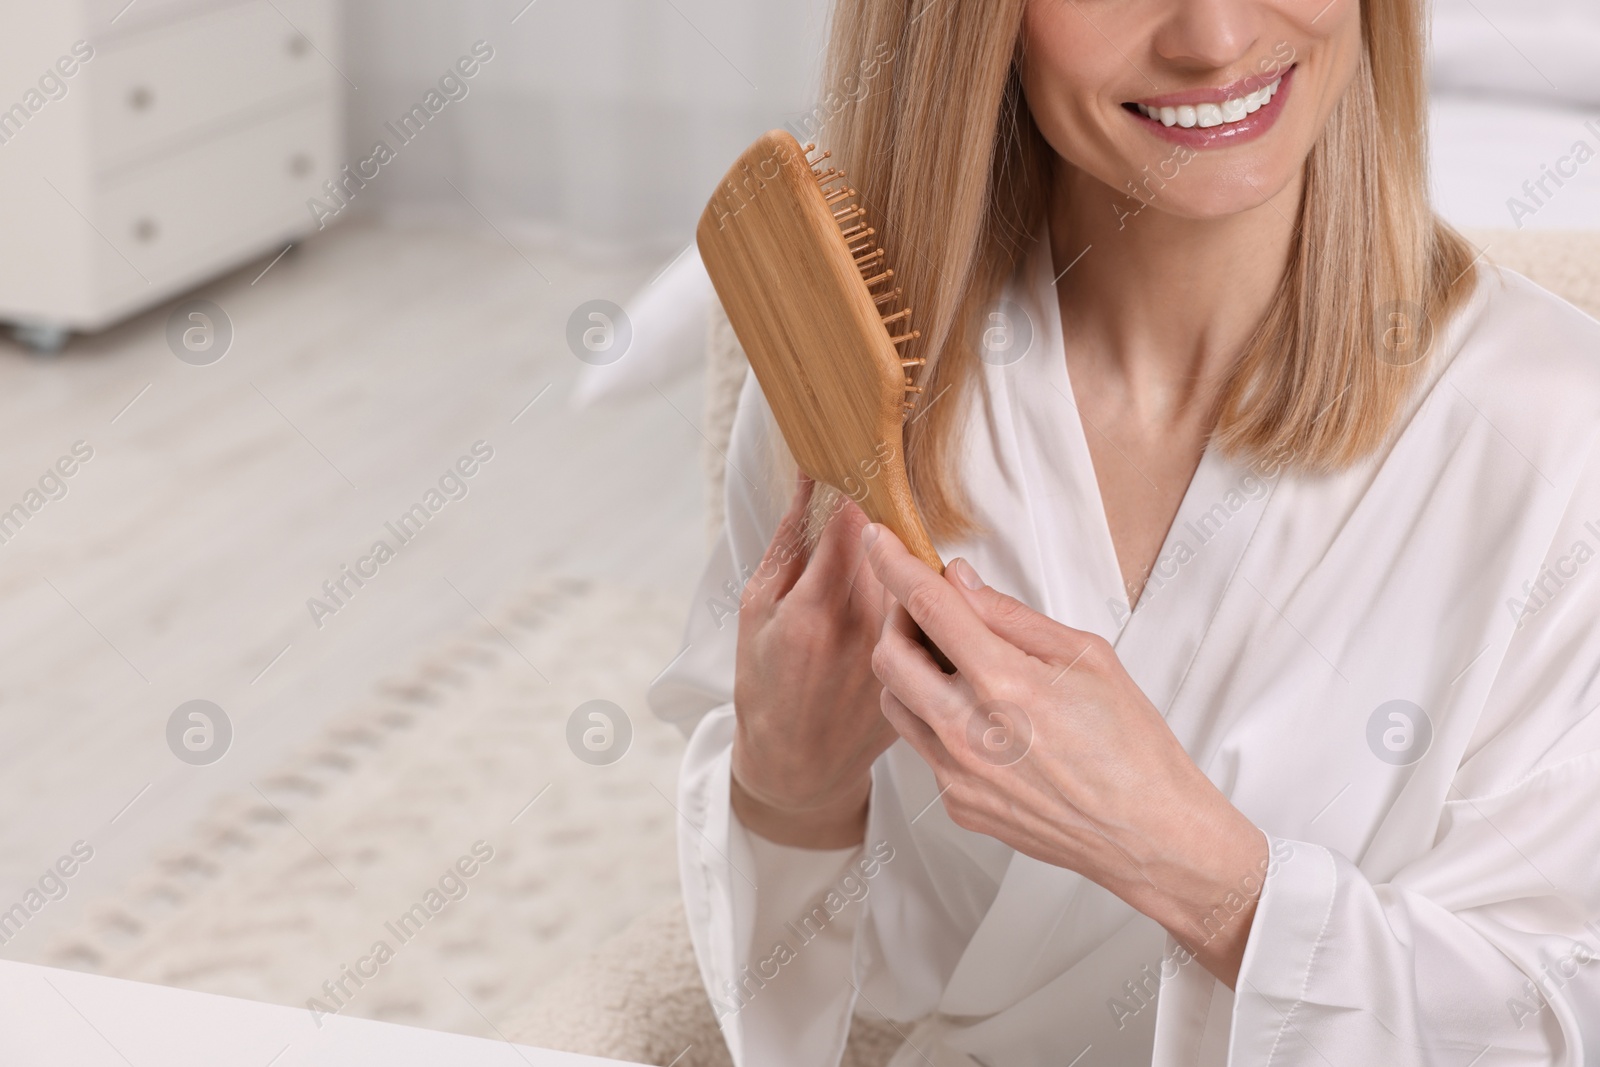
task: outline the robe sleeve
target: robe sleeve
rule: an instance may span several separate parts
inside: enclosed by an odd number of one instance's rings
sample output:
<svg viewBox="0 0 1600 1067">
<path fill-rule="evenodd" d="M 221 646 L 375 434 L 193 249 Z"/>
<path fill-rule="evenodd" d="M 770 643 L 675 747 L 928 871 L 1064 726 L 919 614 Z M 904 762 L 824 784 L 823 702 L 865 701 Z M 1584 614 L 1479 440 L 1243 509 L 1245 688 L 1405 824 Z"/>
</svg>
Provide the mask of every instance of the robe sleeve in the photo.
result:
<svg viewBox="0 0 1600 1067">
<path fill-rule="evenodd" d="M 1496 666 L 1475 731 L 1447 790 L 1432 846 L 1384 878 L 1371 878 L 1343 855 L 1315 844 L 1277 839 L 1236 987 L 1228 1063 L 1241 1065 L 1412 1064 L 1553 1064 L 1577 1066 L 1600 1058 L 1600 760 L 1600 538 L 1600 466 L 1592 456 L 1548 550 L 1544 566 L 1560 579 L 1532 613 L 1523 610 Z"/>
<path fill-rule="evenodd" d="M 850 870 L 860 850 L 818 851 L 780 847 L 747 831 L 730 812 L 729 789 L 734 718 L 733 691 L 739 591 L 762 559 L 793 487 L 777 493 L 766 443 L 768 411 L 752 376 L 747 374 L 729 446 L 726 496 L 727 519 L 695 594 L 680 655 L 650 687 L 649 702 L 656 714 L 678 725 L 689 737 L 677 793 L 680 874 L 687 920 L 703 982 L 736 1065 L 830 1067 L 841 1058 L 855 999 L 852 973 L 855 932 L 864 904 L 850 900 Z M 849 906 L 829 909 L 830 893 Z M 786 936 L 788 952 L 775 951 Z"/>
<path fill-rule="evenodd" d="M 757 885 L 752 938 L 742 985 L 744 1005 L 740 1010 L 746 1062 L 764 1067 L 811 1067 L 838 1062 L 846 1040 L 855 991 L 851 978 L 853 950 L 865 883 L 854 871 L 864 847 L 825 851 L 790 848 L 764 840 L 735 822 L 735 832 L 746 836 Z"/>
</svg>

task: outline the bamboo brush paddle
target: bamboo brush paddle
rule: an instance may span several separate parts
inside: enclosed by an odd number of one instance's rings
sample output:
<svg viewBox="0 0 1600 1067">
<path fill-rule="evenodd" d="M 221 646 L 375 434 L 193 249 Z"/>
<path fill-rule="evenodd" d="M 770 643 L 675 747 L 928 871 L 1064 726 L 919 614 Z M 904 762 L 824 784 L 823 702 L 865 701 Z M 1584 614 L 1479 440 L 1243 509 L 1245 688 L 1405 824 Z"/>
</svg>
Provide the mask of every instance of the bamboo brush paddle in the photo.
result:
<svg viewBox="0 0 1600 1067">
<path fill-rule="evenodd" d="M 890 528 L 913 554 L 940 574 L 945 569 L 916 511 L 904 463 L 902 426 L 921 390 L 907 372 L 926 360 L 904 357 L 900 346 L 920 335 L 909 327 L 911 308 L 896 309 L 901 293 L 853 190 L 840 169 L 821 167 L 829 152 L 810 159 L 815 145 L 802 146 L 785 131 L 770 131 L 744 151 L 710 200 L 697 227 L 697 242 L 706 269 L 792 454 L 808 476 L 853 498 L 871 520 Z M 955 673 L 954 664 L 922 633 L 916 636 L 945 673 Z"/>
<path fill-rule="evenodd" d="M 708 273 L 786 441 L 800 467 L 815 481 L 830 485 L 857 502 L 870 519 L 891 528 L 913 554 L 940 573 L 944 568 L 915 508 L 904 463 L 902 424 L 920 389 L 906 372 L 925 360 L 903 357 L 900 346 L 920 335 L 909 328 L 910 308 L 896 309 L 901 293 L 851 188 L 841 170 L 820 168 L 828 153 L 809 159 L 816 146 L 802 146 L 785 131 L 770 131 L 750 146 L 732 167 L 702 213 L 696 240 Z"/>
</svg>

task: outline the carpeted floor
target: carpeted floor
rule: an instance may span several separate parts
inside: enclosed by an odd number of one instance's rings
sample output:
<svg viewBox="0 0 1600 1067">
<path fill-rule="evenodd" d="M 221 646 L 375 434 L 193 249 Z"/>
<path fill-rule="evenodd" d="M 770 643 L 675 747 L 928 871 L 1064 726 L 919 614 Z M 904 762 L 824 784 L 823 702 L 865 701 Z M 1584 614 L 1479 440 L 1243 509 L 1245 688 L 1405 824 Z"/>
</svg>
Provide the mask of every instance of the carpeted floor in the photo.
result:
<svg viewBox="0 0 1600 1067">
<path fill-rule="evenodd" d="M 502 614 L 444 642 L 413 671 L 338 717 L 287 765 L 224 798 L 183 846 L 170 851 L 47 948 L 40 962 L 304 1007 L 312 997 L 355 1015 L 493 1037 L 523 1012 L 535 989 L 636 917 L 676 898 L 673 788 L 682 744 L 676 731 L 650 717 L 642 702 L 645 686 L 676 652 L 685 605 L 661 595 L 575 580 L 549 582 L 529 591 Z M 568 744 L 568 718 L 580 703 L 609 699 L 626 711 L 634 735 L 624 757 L 604 767 L 581 761 Z"/>
</svg>

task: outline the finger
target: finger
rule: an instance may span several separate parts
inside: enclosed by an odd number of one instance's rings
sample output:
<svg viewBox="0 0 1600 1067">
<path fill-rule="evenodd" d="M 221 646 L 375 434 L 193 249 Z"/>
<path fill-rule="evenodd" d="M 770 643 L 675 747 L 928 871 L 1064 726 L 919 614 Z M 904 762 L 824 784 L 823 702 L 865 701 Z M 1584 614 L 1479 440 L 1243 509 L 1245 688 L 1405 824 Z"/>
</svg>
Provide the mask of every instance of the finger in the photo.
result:
<svg viewBox="0 0 1600 1067">
<path fill-rule="evenodd" d="M 936 777 L 944 777 L 954 771 L 955 764 L 939 735 L 891 692 L 887 688 L 882 691 L 880 701 L 881 709 L 885 718 L 898 733 L 936 773 Z"/>
<path fill-rule="evenodd" d="M 872 658 L 874 674 L 888 691 L 914 715 L 942 738 L 953 739 L 951 731 L 964 729 L 973 705 L 969 687 L 964 678 L 944 674 L 914 638 L 906 633 L 900 620 L 908 618 L 898 605 L 882 630 Z"/>
<path fill-rule="evenodd" d="M 1081 656 L 1096 635 L 1068 627 L 984 583 L 968 560 L 957 558 L 948 565 L 946 573 L 956 578 L 955 587 L 990 631 L 1030 655 L 1045 662 L 1066 665 Z"/>
<path fill-rule="evenodd" d="M 814 483 L 802 470 L 797 477 L 796 489 L 788 510 L 779 523 L 761 563 L 747 581 L 742 596 L 744 604 L 773 604 L 787 594 L 805 570 L 804 521 Z"/>
<path fill-rule="evenodd" d="M 889 610 L 889 618 L 885 620 L 887 626 L 891 626 L 898 632 L 914 642 L 918 640 L 921 632 L 910 615 L 900 603 L 891 599 Z"/>
<path fill-rule="evenodd" d="M 996 671 L 1019 670 L 1026 661 L 1020 651 L 990 631 L 963 597 L 951 586 L 955 578 L 941 576 L 907 551 L 897 536 L 882 524 L 871 524 L 862 531 L 869 561 L 876 576 L 961 673 L 971 676 L 980 666 Z"/>
<path fill-rule="evenodd" d="M 914 622 L 878 579 L 869 562 L 865 551 L 860 549 L 851 578 L 852 604 L 858 604 L 864 617 L 870 618 L 879 627 L 893 623 L 905 633 L 914 637 L 919 633 Z"/>
<path fill-rule="evenodd" d="M 860 531 L 869 521 L 866 515 L 853 501 L 841 494 L 835 497 L 835 508 L 828 517 L 821 536 L 805 568 L 805 572 L 796 584 L 795 591 L 803 595 L 832 600 L 844 600 L 849 596 L 854 573 L 860 565 L 862 555 Z"/>
</svg>

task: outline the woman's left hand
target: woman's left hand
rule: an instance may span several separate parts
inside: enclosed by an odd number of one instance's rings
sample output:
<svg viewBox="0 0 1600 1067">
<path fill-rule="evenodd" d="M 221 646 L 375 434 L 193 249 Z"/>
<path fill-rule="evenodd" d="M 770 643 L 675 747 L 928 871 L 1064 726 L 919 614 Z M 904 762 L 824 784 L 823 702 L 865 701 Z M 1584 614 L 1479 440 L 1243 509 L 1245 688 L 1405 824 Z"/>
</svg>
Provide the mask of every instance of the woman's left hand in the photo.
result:
<svg viewBox="0 0 1600 1067">
<path fill-rule="evenodd" d="M 1040 861 L 1079 872 L 1159 922 L 1219 980 L 1234 986 L 1268 864 L 1268 840 L 1199 769 L 1101 636 L 1068 628 L 983 584 L 970 564 L 956 559 L 942 577 L 910 554 L 888 528 L 873 523 L 862 532 L 870 564 L 900 606 L 951 660 L 959 673 L 946 676 L 908 634 L 904 615 L 886 624 L 873 654 L 873 670 L 883 685 L 883 714 L 932 768 L 948 813 L 957 826 L 989 835 Z"/>
</svg>

